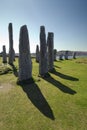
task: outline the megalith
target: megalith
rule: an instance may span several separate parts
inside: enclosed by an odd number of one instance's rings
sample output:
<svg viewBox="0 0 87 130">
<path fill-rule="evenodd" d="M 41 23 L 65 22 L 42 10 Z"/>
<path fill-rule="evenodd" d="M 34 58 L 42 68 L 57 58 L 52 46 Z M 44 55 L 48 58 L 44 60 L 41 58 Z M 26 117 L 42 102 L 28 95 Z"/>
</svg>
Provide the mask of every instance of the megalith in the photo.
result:
<svg viewBox="0 0 87 130">
<path fill-rule="evenodd" d="M 40 52 L 39 65 L 39 75 L 43 77 L 47 75 L 46 74 L 48 73 L 48 67 L 47 54 L 47 48 L 46 39 L 45 28 L 46 27 L 42 26 L 40 28 Z"/>
<path fill-rule="evenodd" d="M 62 52 L 59 56 L 59 60 L 63 60 L 63 56 L 64 56 Z"/>
<path fill-rule="evenodd" d="M 8 62 L 7 61 L 6 49 L 5 45 L 3 45 L 3 49 L 2 56 L 2 61 L 4 64 Z"/>
<path fill-rule="evenodd" d="M 70 51 L 65 51 L 65 59 L 68 60 L 69 52 Z"/>
<path fill-rule="evenodd" d="M 73 59 L 76 59 L 76 52 L 74 52 L 73 55 Z"/>
<path fill-rule="evenodd" d="M 39 45 L 36 45 L 36 62 L 39 62 L 40 53 L 39 50 Z"/>
<path fill-rule="evenodd" d="M 54 50 L 54 61 L 56 61 L 57 54 L 57 50 L 55 48 Z"/>
<path fill-rule="evenodd" d="M 25 81 L 31 78 L 32 78 L 32 64 L 30 52 L 29 38 L 28 34 L 28 30 L 26 25 L 24 25 L 20 28 L 19 41 L 19 79 L 17 80 L 21 81 Z"/>
<path fill-rule="evenodd" d="M 48 32 L 47 42 L 48 50 L 48 68 L 50 72 L 53 68 L 54 66 L 54 34 L 52 32 Z"/>
<path fill-rule="evenodd" d="M 15 60 L 15 52 L 13 48 L 13 32 L 12 23 L 9 23 L 8 29 L 9 35 L 9 56 L 8 61 L 9 59 L 8 63 L 11 65 L 13 65 L 13 61 Z"/>
</svg>

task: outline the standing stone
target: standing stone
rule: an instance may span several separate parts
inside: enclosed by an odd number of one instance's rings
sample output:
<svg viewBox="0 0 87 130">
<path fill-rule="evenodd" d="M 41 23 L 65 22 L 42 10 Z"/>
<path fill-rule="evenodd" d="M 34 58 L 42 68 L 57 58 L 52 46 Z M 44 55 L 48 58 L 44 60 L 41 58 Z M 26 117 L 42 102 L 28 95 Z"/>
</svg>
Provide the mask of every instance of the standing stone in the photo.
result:
<svg viewBox="0 0 87 130">
<path fill-rule="evenodd" d="M 31 78 L 32 76 L 32 63 L 31 59 L 30 50 L 29 40 L 27 26 L 25 25 L 20 28 L 19 45 L 19 81 L 24 81 L 25 79 L 25 81 Z"/>
<path fill-rule="evenodd" d="M 40 28 L 40 53 L 39 66 L 39 72 L 40 76 L 44 77 L 48 72 L 48 68 L 47 57 L 47 46 L 46 41 L 45 28 L 46 27 L 42 26 Z"/>
<path fill-rule="evenodd" d="M 73 59 L 76 59 L 76 52 L 74 52 L 73 57 Z"/>
<path fill-rule="evenodd" d="M 39 50 L 39 46 L 37 44 L 36 49 L 36 62 L 39 62 L 39 58 L 40 54 Z"/>
<path fill-rule="evenodd" d="M 8 63 L 11 65 L 13 65 L 13 61 L 15 60 L 15 52 L 13 48 L 13 34 L 12 23 L 9 23 L 8 29 L 9 33 L 9 59 Z"/>
<path fill-rule="evenodd" d="M 15 50 L 13 48 L 13 59 L 15 62 Z"/>
<path fill-rule="evenodd" d="M 65 59 L 68 60 L 69 51 L 66 51 L 65 54 Z"/>
<path fill-rule="evenodd" d="M 56 61 L 57 51 L 58 50 L 54 49 L 54 61 Z"/>
<path fill-rule="evenodd" d="M 59 56 L 59 60 L 63 60 L 63 56 L 65 55 L 61 54 Z"/>
<path fill-rule="evenodd" d="M 3 50 L 2 55 L 4 65 L 6 62 L 7 64 L 7 58 L 5 45 L 3 45 Z"/>
<path fill-rule="evenodd" d="M 50 72 L 52 70 L 54 66 L 53 67 L 54 59 L 54 48 L 53 50 L 54 46 L 53 38 L 54 40 L 54 35 L 51 31 L 50 33 L 49 31 L 47 40 L 48 50 L 48 68 Z"/>
</svg>

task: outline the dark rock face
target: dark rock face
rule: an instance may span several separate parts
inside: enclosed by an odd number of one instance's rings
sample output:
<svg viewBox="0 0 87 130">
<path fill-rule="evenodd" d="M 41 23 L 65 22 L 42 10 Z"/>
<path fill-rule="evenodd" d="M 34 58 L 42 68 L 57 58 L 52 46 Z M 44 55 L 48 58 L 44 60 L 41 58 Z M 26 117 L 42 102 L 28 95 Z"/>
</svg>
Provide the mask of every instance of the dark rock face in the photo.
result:
<svg viewBox="0 0 87 130">
<path fill-rule="evenodd" d="M 2 61 L 3 63 L 7 63 L 7 58 L 5 45 L 3 45 L 3 50 L 2 57 Z"/>
<path fill-rule="evenodd" d="M 47 54 L 47 46 L 46 41 L 45 28 L 46 27 L 42 26 L 40 28 L 40 53 L 39 66 L 39 75 L 41 76 L 45 76 L 46 74 L 47 72 L 48 74 L 48 67 Z"/>
<path fill-rule="evenodd" d="M 36 49 L 36 62 L 39 62 L 40 53 L 39 50 L 39 46 L 37 44 Z"/>
<path fill-rule="evenodd" d="M 54 45 L 53 38 L 54 40 L 54 35 L 51 31 L 50 33 L 49 31 L 47 40 L 48 50 L 48 68 L 50 72 L 53 68 L 55 66 L 53 65 L 54 61 Z"/>
<path fill-rule="evenodd" d="M 19 81 L 22 81 L 30 79 L 32 76 L 32 63 L 31 59 L 30 50 L 29 40 L 27 26 L 25 25 L 20 28 L 19 45 Z"/>
<path fill-rule="evenodd" d="M 9 33 L 9 59 L 8 63 L 12 65 L 15 58 L 15 52 L 13 48 L 13 34 L 12 23 L 9 23 L 8 29 Z"/>
</svg>

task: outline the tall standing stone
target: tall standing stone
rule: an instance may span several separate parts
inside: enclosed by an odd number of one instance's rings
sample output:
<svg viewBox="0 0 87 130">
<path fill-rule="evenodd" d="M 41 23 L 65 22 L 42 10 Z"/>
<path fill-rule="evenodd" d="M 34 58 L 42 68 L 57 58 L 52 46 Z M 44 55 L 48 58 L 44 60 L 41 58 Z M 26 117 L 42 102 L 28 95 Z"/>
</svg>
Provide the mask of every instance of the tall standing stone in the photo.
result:
<svg viewBox="0 0 87 130">
<path fill-rule="evenodd" d="M 55 48 L 54 50 L 54 61 L 56 61 L 57 54 L 57 50 Z"/>
<path fill-rule="evenodd" d="M 73 57 L 73 59 L 76 59 L 76 52 L 74 52 Z"/>
<path fill-rule="evenodd" d="M 25 25 L 23 25 L 20 29 L 19 44 L 19 81 L 22 81 L 27 80 L 31 78 L 32 78 L 32 64 L 30 52 L 29 38 L 28 33 L 27 26 Z"/>
<path fill-rule="evenodd" d="M 54 35 L 51 31 L 50 33 L 49 31 L 47 40 L 48 50 L 48 68 L 50 72 L 53 68 L 54 66 Z"/>
<path fill-rule="evenodd" d="M 70 51 L 66 51 L 65 54 L 65 59 L 68 60 L 69 52 Z"/>
<path fill-rule="evenodd" d="M 2 59 L 4 61 L 2 61 L 4 64 L 7 63 L 7 58 L 5 45 L 3 45 L 3 46 Z"/>
<path fill-rule="evenodd" d="M 63 60 L 63 56 L 65 56 L 61 53 L 59 56 L 59 60 Z"/>
<path fill-rule="evenodd" d="M 9 23 L 8 29 L 9 35 L 9 59 L 8 63 L 12 65 L 13 65 L 13 62 L 15 58 L 15 52 L 13 48 L 13 32 L 12 23 Z"/>
<path fill-rule="evenodd" d="M 46 27 L 42 26 L 40 28 L 40 53 L 39 66 L 39 72 L 40 76 L 44 77 L 48 72 L 48 68 L 47 57 L 47 48 L 46 39 L 45 28 Z"/>
<path fill-rule="evenodd" d="M 36 62 L 39 62 L 40 53 L 39 50 L 39 45 L 37 45 L 36 48 Z"/>
</svg>

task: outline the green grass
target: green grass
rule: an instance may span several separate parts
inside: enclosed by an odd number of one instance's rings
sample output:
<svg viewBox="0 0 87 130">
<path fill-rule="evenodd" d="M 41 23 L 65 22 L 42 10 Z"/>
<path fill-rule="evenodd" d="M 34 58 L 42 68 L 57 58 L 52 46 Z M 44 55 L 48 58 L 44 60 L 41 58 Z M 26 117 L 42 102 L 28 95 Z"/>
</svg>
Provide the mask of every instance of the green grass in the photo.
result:
<svg viewBox="0 0 87 130">
<path fill-rule="evenodd" d="M 78 58 L 78 59 L 59 61 L 54 62 L 55 69 L 56 70 L 52 72 L 48 78 L 43 79 L 40 77 L 38 77 L 38 63 L 35 62 L 35 59 L 32 59 L 33 65 L 33 79 L 36 81 L 32 84 L 27 84 L 17 85 L 17 76 L 16 74 L 18 70 L 18 65 L 17 58 L 15 64 L 16 68 L 15 69 L 8 65 L 2 65 L 1 60 L 0 58 L 0 130 L 87 130 L 87 58 Z"/>
</svg>

